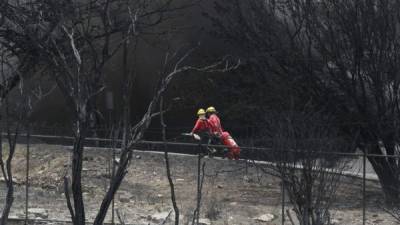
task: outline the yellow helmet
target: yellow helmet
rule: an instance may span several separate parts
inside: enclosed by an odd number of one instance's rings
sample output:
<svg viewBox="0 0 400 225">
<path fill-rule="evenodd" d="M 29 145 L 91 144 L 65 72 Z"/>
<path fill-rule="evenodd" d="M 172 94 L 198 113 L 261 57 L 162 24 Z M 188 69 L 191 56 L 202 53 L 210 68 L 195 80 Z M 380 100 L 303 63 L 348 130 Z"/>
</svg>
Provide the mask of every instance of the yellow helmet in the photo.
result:
<svg viewBox="0 0 400 225">
<path fill-rule="evenodd" d="M 197 113 L 198 116 L 203 115 L 207 114 L 206 113 L 204 109 L 202 108 L 200 108 Z"/>
<path fill-rule="evenodd" d="M 212 106 L 211 106 L 207 108 L 206 112 L 209 113 L 215 113 L 216 111 L 216 109 Z"/>
</svg>

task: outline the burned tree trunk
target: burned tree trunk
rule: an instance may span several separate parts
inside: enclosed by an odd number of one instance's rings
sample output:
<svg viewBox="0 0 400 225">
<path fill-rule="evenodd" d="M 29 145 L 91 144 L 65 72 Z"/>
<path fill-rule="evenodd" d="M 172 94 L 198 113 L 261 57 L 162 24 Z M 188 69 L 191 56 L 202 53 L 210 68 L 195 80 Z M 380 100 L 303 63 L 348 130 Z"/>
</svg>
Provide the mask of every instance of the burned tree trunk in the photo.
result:
<svg viewBox="0 0 400 225">
<path fill-rule="evenodd" d="M 2 225 L 7 224 L 8 218 L 14 199 L 14 188 L 12 168 L 12 161 L 15 153 L 16 145 L 17 138 L 19 134 L 19 124 L 15 127 L 14 134 L 10 133 L 12 132 L 11 124 L 9 123 L 9 119 L 8 102 L 6 98 L 6 126 L 7 130 L 8 150 L 7 159 L 4 164 L 3 154 L 5 153 L 4 150 L 1 139 L 2 139 L 2 135 L 0 133 L 0 164 L 2 172 L 6 185 L 7 191 L 4 208 L 0 220 Z"/>
<path fill-rule="evenodd" d="M 120 161 L 120 165 L 119 165 L 115 175 L 114 174 L 113 179 L 109 188 L 107 191 L 106 195 L 104 197 L 97 215 L 93 224 L 96 225 L 102 225 L 104 222 L 104 220 L 110 205 L 126 174 L 129 163 L 132 158 L 132 152 L 129 148 L 128 150 L 124 152 L 121 156 Z"/>
<path fill-rule="evenodd" d="M 84 144 L 86 129 L 81 127 L 75 137 L 73 148 L 72 161 L 72 180 L 71 184 L 72 190 L 72 194 L 74 205 L 75 210 L 74 211 L 74 216 L 73 220 L 76 225 L 81 225 L 85 224 L 85 216 L 84 203 L 82 189 L 82 182 L 81 184 L 82 178 L 81 176 L 82 172 L 82 165 L 84 148 Z"/>
<path fill-rule="evenodd" d="M 168 147 L 166 143 L 165 142 L 167 141 L 166 136 L 166 128 L 167 126 L 164 119 L 163 97 L 161 97 L 160 104 L 160 121 L 162 128 L 162 139 L 164 143 L 163 147 L 164 149 L 164 158 L 165 162 L 166 174 L 168 181 L 170 189 L 171 196 L 171 200 L 175 214 L 175 225 L 179 225 L 180 212 L 176 200 L 175 186 L 172 177 L 168 151 Z"/>
<path fill-rule="evenodd" d="M 8 181 L 7 183 L 7 192 L 6 199 L 4 207 L 1 218 L 0 223 L 0 224 L 5 225 L 7 224 L 8 218 L 10 211 L 11 208 L 14 200 L 14 195 L 13 197 L 14 191 L 14 189 L 13 184 L 10 184 Z M 12 178 L 11 181 L 12 182 Z"/>
<path fill-rule="evenodd" d="M 11 163 L 13 155 L 13 151 L 10 150 L 8 156 L 8 160 L 7 158 L 5 168 L 4 170 L 3 157 L 3 151 L 2 140 L 1 142 L 2 137 L 0 136 L 0 161 L 2 168 L 3 176 L 6 184 L 7 192 L 4 206 L 3 211 L 1 217 L 1 222 L 0 224 L 5 225 L 7 224 L 9 214 L 14 200 L 14 196 L 13 195 L 14 193 L 13 178 L 11 170 Z"/>
<path fill-rule="evenodd" d="M 376 154 L 372 156 L 368 156 L 368 159 L 377 175 L 381 184 L 382 190 L 385 195 L 385 199 L 387 204 L 391 206 L 399 205 L 400 199 L 400 184 L 398 166 L 396 162 L 391 158 L 385 157 L 380 150 L 379 146 L 373 148 L 367 153 L 372 154 Z"/>
</svg>

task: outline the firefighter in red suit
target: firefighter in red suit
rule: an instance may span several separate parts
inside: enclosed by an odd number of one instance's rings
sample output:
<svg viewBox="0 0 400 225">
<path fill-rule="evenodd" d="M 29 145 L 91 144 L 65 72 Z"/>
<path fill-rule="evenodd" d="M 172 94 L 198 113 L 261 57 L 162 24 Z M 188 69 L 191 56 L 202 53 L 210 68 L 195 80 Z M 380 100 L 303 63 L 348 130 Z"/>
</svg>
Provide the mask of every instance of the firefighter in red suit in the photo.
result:
<svg viewBox="0 0 400 225">
<path fill-rule="evenodd" d="M 230 159 L 238 160 L 240 155 L 240 148 L 228 132 L 224 131 L 221 125 L 219 117 L 217 116 L 217 112 L 215 108 L 213 106 L 209 106 L 206 111 L 208 115 L 208 123 L 209 123 L 212 135 L 220 140 L 229 150 L 228 154 L 227 152 L 227 157 Z"/>
<path fill-rule="evenodd" d="M 194 127 L 191 132 L 192 136 L 195 133 L 199 135 L 202 139 L 207 139 L 203 137 L 209 137 L 211 132 L 210 126 L 208 121 L 206 117 L 206 113 L 204 109 L 199 109 L 197 113 L 198 117 Z"/>
<path fill-rule="evenodd" d="M 206 111 L 208 115 L 208 121 L 210 125 L 211 129 L 211 132 L 215 137 L 220 138 L 222 137 L 223 130 L 221 125 L 219 117 L 217 116 L 217 112 L 213 106 L 209 106 Z"/>
</svg>

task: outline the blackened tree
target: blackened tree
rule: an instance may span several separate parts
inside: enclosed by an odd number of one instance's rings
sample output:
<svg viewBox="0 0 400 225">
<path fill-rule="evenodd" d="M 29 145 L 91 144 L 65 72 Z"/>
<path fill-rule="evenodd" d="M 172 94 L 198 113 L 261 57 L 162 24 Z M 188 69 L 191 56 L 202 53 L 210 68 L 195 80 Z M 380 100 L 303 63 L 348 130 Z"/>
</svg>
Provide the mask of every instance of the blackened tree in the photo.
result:
<svg viewBox="0 0 400 225">
<path fill-rule="evenodd" d="M 390 157 L 395 154 L 398 143 L 399 117 L 399 43 L 399 13 L 400 5 L 398 1 L 379 1 L 369 0 L 347 1 L 326 1 L 302 0 L 272 1 L 244 1 L 215 2 L 215 8 L 218 16 L 210 16 L 222 38 L 225 38 L 244 50 L 242 54 L 256 71 L 267 77 L 270 82 L 283 90 L 272 94 L 285 96 L 277 107 L 285 108 L 294 102 L 299 105 L 311 100 L 319 109 L 329 112 L 335 116 L 335 123 L 349 140 L 356 139 L 357 147 L 366 152 L 380 155 L 383 157 L 368 157 L 377 174 L 388 202 L 397 203 L 400 198 L 399 168 L 396 160 Z M 382 151 L 379 145 L 381 141 L 386 151 Z"/>
</svg>

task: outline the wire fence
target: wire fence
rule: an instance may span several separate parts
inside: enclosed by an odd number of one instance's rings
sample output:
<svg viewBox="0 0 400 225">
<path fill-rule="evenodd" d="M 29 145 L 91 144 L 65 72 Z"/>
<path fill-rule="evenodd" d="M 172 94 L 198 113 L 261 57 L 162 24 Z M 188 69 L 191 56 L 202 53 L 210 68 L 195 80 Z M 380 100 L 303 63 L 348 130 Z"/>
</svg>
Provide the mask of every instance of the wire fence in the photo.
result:
<svg viewBox="0 0 400 225">
<path fill-rule="evenodd" d="M 16 171 L 16 195 L 10 221 L 28 224 L 55 223 L 68 224 L 70 220 L 65 204 L 62 187 L 62 176 L 70 170 L 71 160 L 71 145 L 74 139 L 60 129 L 44 128 L 39 129 L 28 129 L 23 133 L 19 134 L 19 155 Z M 245 198 L 252 204 L 262 205 L 269 201 L 273 202 L 273 214 L 279 216 L 279 224 L 291 224 L 290 210 L 294 207 L 287 192 L 289 183 L 280 173 L 283 166 L 299 170 L 304 169 L 302 163 L 282 164 L 276 157 L 276 149 L 269 147 L 241 146 L 242 156 L 238 161 L 223 160 L 225 145 L 213 144 L 202 145 L 186 137 L 180 136 L 166 142 L 145 140 L 139 142 L 134 146 L 134 150 L 138 157 L 143 153 L 152 152 L 150 155 L 164 152 L 167 145 L 167 151 L 178 156 L 194 158 L 187 160 L 190 165 L 197 164 L 196 156 L 206 156 L 210 148 L 222 151 L 211 157 L 206 157 L 208 161 L 214 160 L 216 163 L 205 171 L 205 176 L 214 185 L 216 174 L 223 174 L 225 180 L 232 176 L 246 177 L 246 182 L 258 182 L 262 188 L 266 184 L 273 194 L 266 196 L 258 191 L 254 193 L 240 193 L 240 196 Z M 336 211 L 347 210 L 356 216 L 358 222 L 349 221 L 353 224 L 368 224 L 372 221 L 377 221 L 376 210 L 381 211 L 385 219 L 390 220 L 390 216 L 385 212 L 382 192 L 377 175 L 368 160 L 374 159 L 399 160 L 399 155 L 370 154 L 365 152 L 318 152 L 318 158 L 328 161 L 325 168 L 327 172 L 338 172 L 341 178 L 338 187 L 338 200 L 332 204 Z M 85 159 L 89 166 L 83 168 L 82 174 L 93 179 L 85 192 L 87 199 L 88 224 L 92 221 L 99 199 L 91 197 L 102 194 L 90 189 L 95 189 L 102 186 L 106 189 L 114 167 L 119 161 L 114 157 L 120 152 L 118 142 L 122 141 L 108 139 L 102 133 L 107 131 L 99 129 L 92 133 L 91 137 L 87 138 L 86 147 L 88 154 Z M 114 224 L 119 222 L 116 217 L 118 209 L 125 209 L 127 215 L 131 215 L 127 209 L 132 207 L 132 195 L 136 202 L 146 202 L 150 204 L 161 201 L 163 205 L 168 205 L 168 198 L 160 197 L 155 193 L 131 193 L 136 191 L 127 185 L 116 198 L 117 205 L 113 206 L 109 213 L 107 223 Z M 133 217 L 124 224 L 140 224 L 135 222 L 150 220 L 153 225 L 158 223 L 151 218 Z M 281 151 L 278 155 L 303 154 L 302 150 L 286 149 Z M 205 199 L 208 203 L 203 207 L 206 214 L 211 213 L 212 204 L 217 204 Z M 340 170 L 336 170 L 337 162 L 343 159 L 347 164 Z M 153 170 L 158 165 L 146 164 L 146 160 L 142 160 L 144 167 Z M 210 199 L 215 198 L 215 190 L 211 189 L 204 190 L 211 195 Z M 2 190 L 0 195 L 0 199 L 4 202 L 6 190 Z M 238 194 L 235 190 L 236 184 L 232 183 L 231 192 Z M 194 167 L 187 172 L 196 174 Z M 160 166 L 158 174 L 162 174 L 163 167 Z M 236 197 L 232 197 L 236 203 L 241 200 Z M 178 188 L 186 189 L 185 185 L 181 184 Z M 174 163 L 178 165 L 183 163 L 179 160 Z M 337 224 L 345 224 L 350 222 L 343 221 Z M 244 189 L 248 186 L 241 186 L 237 189 Z M 179 184 L 179 178 L 175 178 L 175 182 Z M 47 163 L 47 165 L 38 165 L 38 163 Z M 176 134 L 182 131 L 177 129 Z M 197 183 L 195 178 L 192 183 Z M 135 211 L 135 215 L 141 214 Z M 151 157 L 142 155 L 141 157 Z M 129 195 L 128 200 L 125 195 Z M 146 215 L 145 211 L 141 212 Z"/>
</svg>

